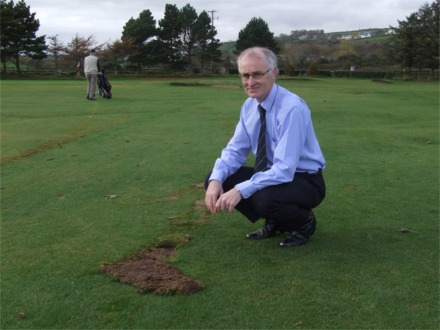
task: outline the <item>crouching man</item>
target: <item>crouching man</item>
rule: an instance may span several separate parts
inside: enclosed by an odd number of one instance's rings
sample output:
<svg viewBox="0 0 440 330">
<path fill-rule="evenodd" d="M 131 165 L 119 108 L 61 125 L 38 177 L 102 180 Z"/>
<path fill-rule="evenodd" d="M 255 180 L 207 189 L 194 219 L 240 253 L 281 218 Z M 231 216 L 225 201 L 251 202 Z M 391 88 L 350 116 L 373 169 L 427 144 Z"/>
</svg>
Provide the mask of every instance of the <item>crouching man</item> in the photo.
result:
<svg viewBox="0 0 440 330">
<path fill-rule="evenodd" d="M 280 243 L 281 247 L 297 246 L 308 242 L 316 227 L 316 219 L 312 209 L 318 206 L 325 197 L 325 184 L 322 173 L 326 163 L 313 128 L 310 110 L 301 98 L 275 83 L 277 72 L 277 59 L 275 54 L 267 48 L 254 47 L 245 50 L 238 56 L 238 66 L 244 89 L 249 97 L 242 106 L 240 117 L 233 136 L 216 161 L 214 167 L 205 179 L 205 204 L 212 214 L 226 210 L 231 211 L 235 208 L 253 223 L 262 218 L 265 222 L 262 228 L 247 235 L 247 239 L 258 240 L 277 235 L 280 231 L 288 236 Z M 256 162 L 254 167 L 245 166 L 246 158 L 251 151 L 255 156 Z"/>
</svg>

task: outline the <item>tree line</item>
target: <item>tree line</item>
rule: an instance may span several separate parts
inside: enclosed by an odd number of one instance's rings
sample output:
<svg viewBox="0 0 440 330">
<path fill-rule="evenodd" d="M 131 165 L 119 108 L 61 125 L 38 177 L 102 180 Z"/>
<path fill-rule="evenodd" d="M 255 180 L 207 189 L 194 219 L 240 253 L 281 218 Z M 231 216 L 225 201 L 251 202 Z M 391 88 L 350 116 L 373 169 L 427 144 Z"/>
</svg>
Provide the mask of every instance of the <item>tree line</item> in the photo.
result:
<svg viewBox="0 0 440 330">
<path fill-rule="evenodd" d="M 73 71 L 93 47 L 100 55 L 104 67 L 115 72 L 122 70 L 141 71 L 152 67 L 162 72 L 198 72 L 228 70 L 235 67 L 235 56 L 242 50 L 248 47 L 257 45 L 270 48 L 279 56 L 280 64 L 286 74 L 293 72 L 294 68 L 311 68 L 319 66 L 330 68 L 337 66 L 399 66 L 405 71 L 428 69 L 435 71 L 439 65 L 439 0 L 422 5 L 418 11 L 409 15 L 406 20 L 398 21 L 398 27 L 389 27 L 394 32 L 384 39 L 357 43 L 327 37 L 323 30 L 309 31 L 292 31 L 290 35 L 274 36 L 266 22 L 260 18 L 252 18 L 239 33 L 236 42 L 221 44 L 217 37 L 217 32 L 207 12 L 203 10 L 200 14 L 189 4 L 180 9 L 174 4 L 165 4 L 164 18 L 156 22 L 150 10 L 143 10 L 137 18 L 130 18 L 123 27 L 121 38 L 113 42 L 98 44 L 93 35 L 87 37 L 76 35 L 66 46 L 56 35 L 47 37 L 37 35 L 39 22 L 23 0 L 16 3 L 12 1 L 0 0 L 1 10 L 1 60 L 4 73 L 7 69 L 7 63 L 13 63 L 20 74 L 20 60 L 27 58 L 35 62 L 35 66 L 41 65 L 43 57 L 51 56 L 56 69 L 67 68 Z"/>
<path fill-rule="evenodd" d="M 396 32 L 388 42 L 386 46 L 387 55 L 394 61 L 400 64 L 404 70 L 410 71 L 414 68 L 420 70 L 424 68 L 428 68 L 432 71 L 439 69 L 439 48 L 440 16 L 439 12 L 440 5 L 440 1 L 437 0 L 430 4 L 427 3 L 421 6 L 419 10 L 409 15 L 406 20 L 398 21 L 399 25 L 395 30 Z"/>
</svg>

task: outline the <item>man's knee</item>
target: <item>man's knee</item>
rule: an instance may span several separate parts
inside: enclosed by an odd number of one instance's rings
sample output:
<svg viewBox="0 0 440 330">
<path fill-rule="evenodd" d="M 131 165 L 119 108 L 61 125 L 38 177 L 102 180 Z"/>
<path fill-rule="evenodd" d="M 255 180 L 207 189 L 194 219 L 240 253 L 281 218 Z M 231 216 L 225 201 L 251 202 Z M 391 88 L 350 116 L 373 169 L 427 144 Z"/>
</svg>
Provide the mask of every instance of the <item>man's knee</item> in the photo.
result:
<svg viewBox="0 0 440 330">
<path fill-rule="evenodd" d="M 276 208 L 276 201 L 271 198 L 270 194 L 268 194 L 266 189 L 262 189 L 264 190 L 257 191 L 252 197 L 251 196 L 253 204 L 256 211 L 262 218 L 270 218 L 273 216 L 273 212 Z"/>
</svg>

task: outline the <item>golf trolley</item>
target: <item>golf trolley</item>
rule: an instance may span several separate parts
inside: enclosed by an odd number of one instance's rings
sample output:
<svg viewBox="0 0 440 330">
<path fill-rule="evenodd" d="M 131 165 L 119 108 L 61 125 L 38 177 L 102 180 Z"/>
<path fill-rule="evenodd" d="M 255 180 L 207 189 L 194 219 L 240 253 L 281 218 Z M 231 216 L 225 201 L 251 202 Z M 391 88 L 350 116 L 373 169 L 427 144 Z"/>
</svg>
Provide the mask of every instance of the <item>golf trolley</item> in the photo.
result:
<svg viewBox="0 0 440 330">
<path fill-rule="evenodd" d="M 110 99 L 112 98 L 112 94 L 111 92 L 112 86 L 107 78 L 106 73 L 105 75 L 105 70 L 101 70 L 103 71 L 99 74 L 98 75 L 98 90 L 99 96 L 101 96 L 104 98 Z"/>
</svg>

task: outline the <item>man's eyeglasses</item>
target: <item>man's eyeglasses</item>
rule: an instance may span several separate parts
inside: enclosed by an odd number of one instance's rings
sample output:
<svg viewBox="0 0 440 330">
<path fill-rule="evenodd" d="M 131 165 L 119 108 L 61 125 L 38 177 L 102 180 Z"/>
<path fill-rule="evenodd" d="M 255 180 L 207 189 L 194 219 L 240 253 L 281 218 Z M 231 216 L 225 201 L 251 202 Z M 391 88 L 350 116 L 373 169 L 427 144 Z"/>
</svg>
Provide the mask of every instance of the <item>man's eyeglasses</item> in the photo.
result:
<svg viewBox="0 0 440 330">
<path fill-rule="evenodd" d="M 250 74 L 246 73 L 240 73 L 240 77 L 245 80 L 249 80 L 250 78 L 251 77 L 255 79 L 256 80 L 261 79 L 265 74 L 269 72 L 272 68 L 269 68 L 268 70 L 263 73 L 261 72 L 255 72 Z"/>
</svg>

